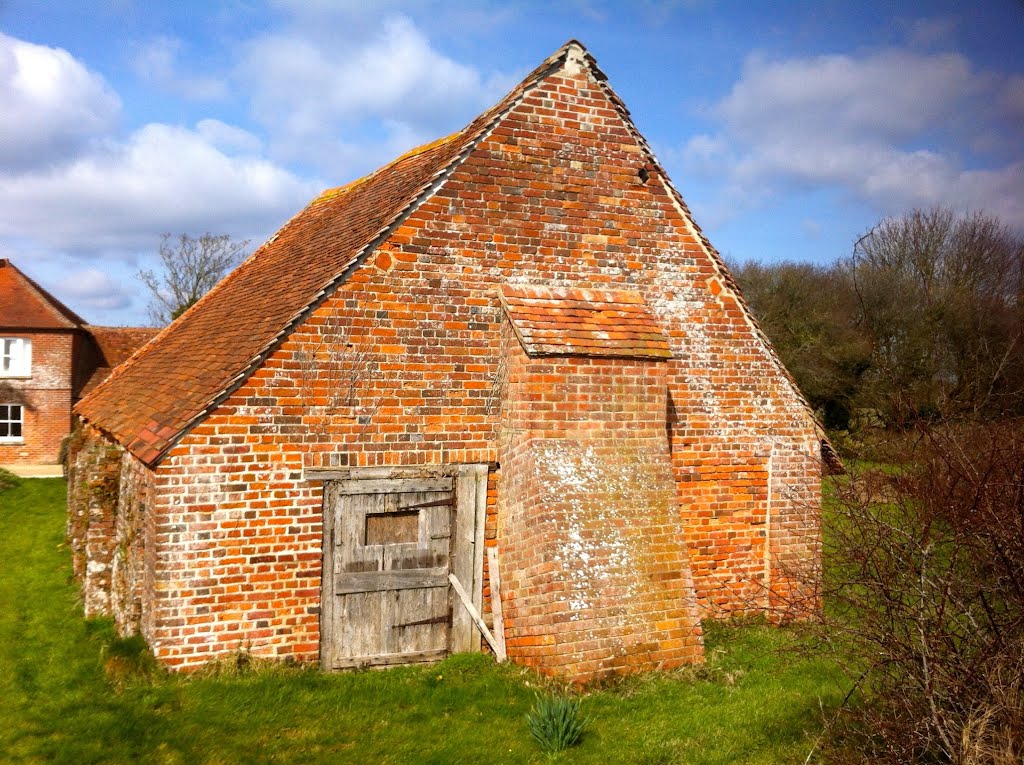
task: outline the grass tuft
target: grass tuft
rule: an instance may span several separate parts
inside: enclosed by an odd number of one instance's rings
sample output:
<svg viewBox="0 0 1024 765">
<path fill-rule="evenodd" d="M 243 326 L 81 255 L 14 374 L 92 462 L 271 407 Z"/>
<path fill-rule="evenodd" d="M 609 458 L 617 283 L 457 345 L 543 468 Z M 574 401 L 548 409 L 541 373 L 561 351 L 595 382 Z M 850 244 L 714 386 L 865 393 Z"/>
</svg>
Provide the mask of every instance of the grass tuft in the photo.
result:
<svg viewBox="0 0 1024 765">
<path fill-rule="evenodd" d="M 121 637 L 115 635 L 99 649 L 104 671 L 112 685 L 119 691 L 138 683 L 151 683 L 161 676 L 163 671 L 150 650 L 149 646 L 141 635 Z"/>
<path fill-rule="evenodd" d="M 561 696 L 538 696 L 527 718 L 528 728 L 533 738 L 545 753 L 552 755 L 574 746 L 581 741 L 587 722 L 580 714 L 580 699 Z"/>
<path fill-rule="evenodd" d="M 23 479 L 6 469 L 0 468 L 0 492 L 18 487 L 22 483 Z"/>
</svg>

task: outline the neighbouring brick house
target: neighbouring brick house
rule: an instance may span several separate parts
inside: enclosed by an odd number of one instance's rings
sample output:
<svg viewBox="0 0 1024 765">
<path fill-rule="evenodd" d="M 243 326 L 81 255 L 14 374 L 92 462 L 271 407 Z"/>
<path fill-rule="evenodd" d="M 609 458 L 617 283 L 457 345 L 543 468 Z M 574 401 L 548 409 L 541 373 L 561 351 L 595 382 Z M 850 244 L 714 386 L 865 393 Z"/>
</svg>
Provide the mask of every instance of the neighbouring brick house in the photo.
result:
<svg viewBox="0 0 1024 765">
<path fill-rule="evenodd" d="M 145 328 L 115 328 L 90 326 L 6 259 L 0 259 L 0 465 L 58 463 L 61 443 L 71 430 L 73 404 L 109 374 L 112 368 L 129 357 L 134 350 L 152 337 L 157 330 Z"/>
<path fill-rule="evenodd" d="M 76 407 L 85 425 L 76 449 L 69 492 L 69 528 L 88 613 L 112 613 L 122 631 L 141 630 L 161 662 L 189 669 L 238 650 L 338 667 L 430 660 L 452 650 L 479 650 L 480 638 L 446 576 L 452 573 L 492 625 L 490 552 L 496 550 L 507 652 L 513 660 L 580 680 L 631 669 L 674 666 L 703 659 L 700 618 L 761 611 L 799 613 L 815 606 L 822 437 L 806 404 L 747 310 L 729 274 L 586 49 L 570 41 L 502 100 L 457 133 L 414 150 L 360 180 L 323 193 L 174 324 Z"/>
</svg>

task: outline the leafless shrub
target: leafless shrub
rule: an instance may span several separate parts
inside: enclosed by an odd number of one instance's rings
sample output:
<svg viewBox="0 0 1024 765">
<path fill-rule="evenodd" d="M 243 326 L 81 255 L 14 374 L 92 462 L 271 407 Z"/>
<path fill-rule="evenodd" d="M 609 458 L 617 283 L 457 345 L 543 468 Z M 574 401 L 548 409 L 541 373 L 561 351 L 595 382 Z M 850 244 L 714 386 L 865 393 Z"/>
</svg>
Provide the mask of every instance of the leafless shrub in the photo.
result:
<svg viewBox="0 0 1024 765">
<path fill-rule="evenodd" d="M 858 680 L 855 701 L 846 712 L 843 734 L 857 762 L 947 762 L 966 765 L 1020 762 L 1024 735 L 1024 422 L 920 428 L 901 464 L 862 468 L 838 483 L 825 534 L 825 614 L 820 635 L 831 641 Z"/>
</svg>

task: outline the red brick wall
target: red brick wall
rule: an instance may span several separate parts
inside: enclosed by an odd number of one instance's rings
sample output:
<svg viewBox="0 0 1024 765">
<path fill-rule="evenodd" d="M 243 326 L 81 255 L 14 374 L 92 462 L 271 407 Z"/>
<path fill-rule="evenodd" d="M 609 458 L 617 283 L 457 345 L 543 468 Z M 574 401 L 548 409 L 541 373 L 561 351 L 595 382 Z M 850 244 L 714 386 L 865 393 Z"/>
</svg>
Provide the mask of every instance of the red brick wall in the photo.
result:
<svg viewBox="0 0 1024 765">
<path fill-rule="evenodd" d="M 804 558 L 816 546 L 816 510 L 802 514 L 792 494 L 768 491 L 768 459 L 774 450 L 800 456 L 786 461 L 786 480 L 805 498 L 817 489 L 816 439 L 811 421 L 656 172 L 646 183 L 638 172 L 647 160 L 599 85 L 582 76 L 552 76 L 525 98 L 356 272 L 300 326 L 244 385 L 174 447 L 156 470 L 151 515 L 154 564 L 154 607 L 143 617 L 158 657 L 184 668 L 243 647 L 260 654 L 313 660 L 318 652 L 321 545 L 321 486 L 304 478 L 304 468 L 334 460 L 349 465 L 408 465 L 496 461 L 500 420 L 500 310 L 494 286 L 504 282 L 638 290 L 669 333 L 675 358 L 664 365 L 670 456 L 697 594 L 705 612 L 734 612 L 767 606 L 767 585 L 782 580 L 780 562 Z M 346 370 L 358 369 L 356 384 L 341 383 Z M 498 548 L 503 546 L 501 518 L 496 526 Z"/>
<path fill-rule="evenodd" d="M 61 441 L 70 432 L 72 398 L 71 381 L 74 334 L 70 332 L 6 332 L 0 329 L 0 335 L 30 338 L 32 342 L 31 378 L 0 378 L 0 403 L 24 403 L 23 439 L 21 443 L 0 443 L 0 464 L 57 463 Z M 16 392 L 5 396 L 2 390 L 8 386 Z"/>
<path fill-rule="evenodd" d="M 666 362 L 650 360 L 570 357 L 527 358 L 508 324 L 503 321 L 502 462 L 503 492 L 499 505 L 498 542 L 504 574 L 504 602 L 509 656 L 522 663 L 581 681 L 628 670 L 668 668 L 700 660 L 703 656 L 700 627 L 669 454 L 666 426 Z"/>
<path fill-rule="evenodd" d="M 152 503 L 153 482 L 151 472 L 130 454 L 124 453 L 120 462 L 119 495 L 111 543 L 113 547 L 110 576 L 110 611 L 121 634 L 134 634 L 142 628 L 143 600 L 152 590 L 153 578 L 152 558 L 147 553 L 149 507 Z"/>
</svg>

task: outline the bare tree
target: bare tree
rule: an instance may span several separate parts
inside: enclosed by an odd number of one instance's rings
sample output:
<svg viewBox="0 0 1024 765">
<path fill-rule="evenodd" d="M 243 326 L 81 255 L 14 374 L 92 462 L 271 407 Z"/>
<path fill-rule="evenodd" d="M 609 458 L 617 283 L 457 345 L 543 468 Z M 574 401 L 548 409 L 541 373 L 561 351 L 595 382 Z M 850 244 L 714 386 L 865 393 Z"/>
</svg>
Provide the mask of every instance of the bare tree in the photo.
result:
<svg viewBox="0 0 1024 765">
<path fill-rule="evenodd" d="M 858 302 L 849 271 L 835 267 L 791 262 L 768 264 L 749 262 L 730 267 L 758 321 L 802 391 L 818 412 L 827 428 L 841 430 L 848 429 L 856 395 L 870 362 L 870 346 L 857 327 Z"/>
<path fill-rule="evenodd" d="M 1021 363 L 1024 326 L 1024 239 L 993 217 L 981 214 L 959 216 L 942 207 L 884 220 L 858 241 L 849 264 L 860 302 L 860 329 L 871 348 L 870 372 L 864 377 L 862 404 L 876 408 L 888 425 L 906 426 L 920 419 L 933 419 L 968 412 L 997 417 L 1008 412 L 1020 413 L 1024 386 L 1024 367 Z"/>
<path fill-rule="evenodd" d="M 768 264 L 749 263 L 733 268 L 749 304 L 787 366 L 828 427 L 842 430 L 875 425 L 907 430 L 919 422 L 967 415 L 991 418 L 1024 413 L 1024 237 L 992 216 L 980 213 L 960 215 L 946 208 L 931 208 L 883 220 L 856 241 L 851 256 L 826 267 L 788 263 Z"/>
<path fill-rule="evenodd" d="M 166 325 L 182 314 L 215 285 L 246 256 L 249 240 L 235 241 L 229 236 L 206 233 L 196 238 L 182 233 L 174 240 L 170 234 L 163 234 L 158 252 L 162 267 L 158 270 L 140 269 L 137 276 L 152 294 L 148 309 L 151 319 L 158 325 Z"/>
</svg>

